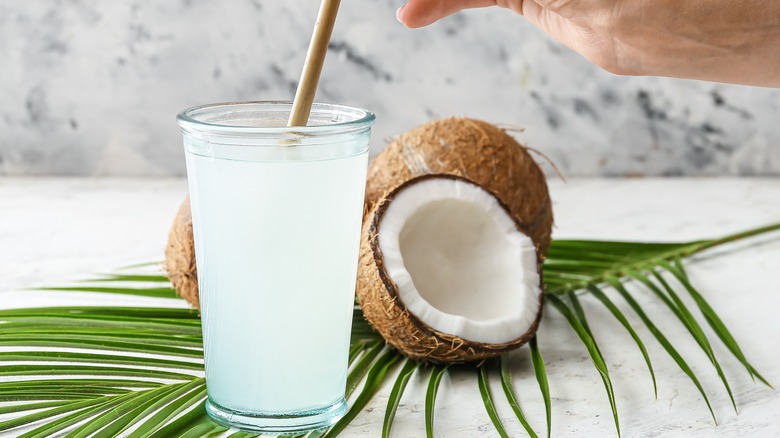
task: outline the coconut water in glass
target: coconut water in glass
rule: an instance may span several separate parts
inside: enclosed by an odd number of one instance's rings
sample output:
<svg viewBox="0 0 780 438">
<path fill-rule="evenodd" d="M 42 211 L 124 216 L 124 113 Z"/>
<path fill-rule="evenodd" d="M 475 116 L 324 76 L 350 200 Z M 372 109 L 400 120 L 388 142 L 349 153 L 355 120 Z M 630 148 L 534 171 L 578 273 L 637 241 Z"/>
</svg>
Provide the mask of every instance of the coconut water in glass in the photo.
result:
<svg viewBox="0 0 780 438">
<path fill-rule="evenodd" d="M 192 214 L 202 320 L 207 391 L 207 413 L 221 425 L 262 432 L 289 432 L 314 429 L 334 424 L 346 411 L 345 388 L 370 131 L 375 116 L 366 110 L 344 106 L 315 104 L 306 127 L 285 127 L 292 104 L 279 102 L 251 102 L 200 106 L 179 113 L 178 122 L 183 132 Z"/>
</svg>

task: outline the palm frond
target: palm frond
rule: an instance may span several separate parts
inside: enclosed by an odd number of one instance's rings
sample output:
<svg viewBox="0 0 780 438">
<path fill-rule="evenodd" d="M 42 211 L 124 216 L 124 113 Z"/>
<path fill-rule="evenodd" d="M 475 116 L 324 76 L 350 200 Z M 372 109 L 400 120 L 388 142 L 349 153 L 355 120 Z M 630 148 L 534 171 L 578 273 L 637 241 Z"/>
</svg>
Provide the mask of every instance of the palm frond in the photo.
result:
<svg viewBox="0 0 780 438">
<path fill-rule="evenodd" d="M 531 438 L 539 438 L 528 422 L 524 414 L 514 393 L 508 357 L 508 355 L 504 355 L 499 359 L 502 388 L 509 404 L 522 425 Z"/>
<path fill-rule="evenodd" d="M 780 230 L 780 224 L 772 224 L 719 238 L 681 243 L 653 243 L 598 241 L 555 241 L 551 248 L 544 266 L 545 294 L 549 302 L 562 311 L 570 324 L 593 357 L 600 354 L 597 345 L 581 335 L 590 333 L 586 323 L 582 323 L 583 312 L 577 302 L 575 292 L 588 292 L 608 307 L 613 316 L 628 329 L 623 318 L 603 300 L 607 295 L 599 293 L 601 285 L 613 286 L 626 299 L 660 343 L 697 387 L 715 421 L 715 416 L 708 399 L 698 379 L 682 357 L 650 320 L 628 291 L 622 286 L 621 279 L 637 280 L 664 302 L 688 330 L 710 360 L 723 384 L 735 410 L 736 404 L 729 384 L 706 336 L 698 323 L 684 304 L 660 274 L 664 271 L 671 273 L 691 295 L 707 321 L 732 354 L 743 364 L 751 375 L 768 384 L 748 361 L 722 321 L 691 284 L 679 260 L 718 246 Z M 574 297 L 569 317 L 560 305 L 564 303 L 557 296 Z M 613 415 L 619 433 L 616 409 L 610 398 Z M 651 363 L 645 349 L 643 355 L 650 370 Z M 638 344 L 642 341 L 634 331 L 632 337 Z M 662 287 L 657 285 L 647 277 L 652 276 Z M 657 388 L 654 374 L 651 369 L 654 388 Z M 597 370 L 601 373 L 600 365 L 594 361 Z"/>
<path fill-rule="evenodd" d="M 0 352 L 0 362 L 26 362 L 49 363 L 58 363 L 67 362 L 74 363 L 123 365 L 144 366 L 199 371 L 203 371 L 203 363 L 141 356 L 126 356 L 107 354 L 84 353 L 67 351 L 36 351 L 32 352 L 24 351 L 15 351 L 13 352 Z"/>
<path fill-rule="evenodd" d="M 587 290 L 602 303 L 623 326 L 628 332 L 637 345 L 645 361 L 652 380 L 655 398 L 657 399 L 657 384 L 651 360 L 643 342 L 620 310 L 608 297 L 600 288 L 593 284 L 589 284 Z"/>
<path fill-rule="evenodd" d="M 143 296 L 157 298 L 169 298 L 176 299 L 178 296 L 175 289 L 171 287 L 156 287 L 138 288 L 114 287 L 90 286 L 71 286 L 69 287 L 55 287 L 39 288 L 39 290 L 58 291 L 83 292 L 93 292 L 117 294 Z"/>
<path fill-rule="evenodd" d="M 206 395 L 205 379 L 200 378 L 194 380 L 188 384 L 184 385 L 166 396 L 169 402 L 164 405 L 152 415 L 147 418 L 133 432 L 128 435 L 128 438 L 135 438 L 148 437 L 157 431 L 166 426 L 168 422 L 182 412 L 186 412 L 203 401 Z M 201 405 L 201 410 L 205 415 L 205 410 Z"/>
<path fill-rule="evenodd" d="M 433 438 L 434 434 L 434 408 L 439 386 L 444 375 L 448 368 L 447 366 L 433 364 L 432 367 L 427 388 L 425 402 L 425 422 L 426 438 Z"/>
<path fill-rule="evenodd" d="M 609 277 L 625 278 L 629 270 L 640 270 L 644 267 L 657 265 L 661 261 L 669 261 L 688 257 L 718 246 L 746 239 L 780 230 L 780 223 L 732 234 L 718 239 L 676 243 L 655 243 L 579 240 L 555 240 L 551 246 L 544 265 L 545 294 L 560 294 L 586 289 L 588 283 L 601 284 Z"/>
<path fill-rule="evenodd" d="M 556 295 L 551 295 L 547 297 L 548 301 L 563 315 L 585 346 L 595 367 L 599 373 L 606 390 L 613 416 L 617 433 L 620 437 L 620 429 L 617 409 L 613 386 L 605 361 L 596 343 L 588 326 L 581 308 L 576 300 L 576 296 L 572 294 L 570 297 L 573 309 Z"/>
<path fill-rule="evenodd" d="M 96 278 L 83 280 L 83 282 L 88 283 L 113 282 L 121 282 L 138 283 L 142 282 L 163 283 L 169 283 L 168 275 L 158 274 L 116 274 L 108 273 Z"/>
<path fill-rule="evenodd" d="M 551 398 L 547 376 L 543 358 L 537 344 L 537 333 L 529 342 L 529 347 L 536 378 L 543 396 L 546 415 L 547 433 L 547 437 L 550 438 L 552 429 L 551 408 Z"/>
<path fill-rule="evenodd" d="M 163 300 L 158 307 L 126 307 L 92 306 L 0 310 L 0 399 L 1 431 L 24 437 L 40 437 L 63 433 L 70 437 L 177 437 L 215 436 L 226 431 L 207 417 L 203 405 L 206 396 L 200 318 L 195 310 L 169 307 L 171 302 Z M 635 299 L 633 289 L 624 285 L 630 281 L 661 301 L 683 325 L 712 364 L 736 408 L 723 370 L 703 329 L 674 286 L 685 290 L 706 322 L 736 360 L 755 378 L 769 385 L 748 360 L 726 324 L 693 285 L 681 261 L 685 258 L 716 246 L 780 229 L 780 223 L 716 239 L 682 243 L 655 243 L 555 240 L 544 266 L 545 290 L 548 304 L 557 309 L 585 347 L 605 386 L 618 435 L 620 431 L 612 379 L 580 301 L 594 297 L 626 330 L 643 355 L 655 390 L 656 378 L 647 348 L 619 305 L 609 297 L 613 292 L 620 296 L 699 391 L 714 420 L 715 416 L 704 389 L 690 366 Z M 388 437 L 407 382 L 421 365 L 404 357 L 387 347 L 383 339 L 371 328 L 356 305 L 354 313 L 347 388 L 350 405 L 347 415 L 328 430 L 309 433 L 308 438 L 335 437 L 353 420 L 397 369 L 384 416 L 383 435 Z M 177 298 L 174 290 L 159 270 L 127 271 L 105 274 L 74 286 L 47 288 L 51 291 L 120 294 L 164 299 Z M 542 356 L 535 336 L 529 343 L 530 358 L 545 405 L 547 436 L 551 436 L 552 416 L 550 389 Z M 537 436 L 521 410 L 512 381 L 508 356 L 499 360 L 501 384 L 507 403 L 530 436 Z M 432 437 L 436 396 L 447 366 L 431 365 L 425 399 L 425 436 Z M 489 384 L 491 362 L 477 369 L 476 381 L 486 409 L 499 435 L 507 434 L 496 412 L 498 399 L 491 394 Z M 229 435 L 238 438 L 256 435 L 235 431 Z"/>
<path fill-rule="evenodd" d="M 108 396 L 90 401 L 90 405 L 79 409 L 70 409 L 71 413 L 62 417 L 58 418 L 21 435 L 19 438 L 42 438 L 49 437 L 55 434 L 92 417 L 106 410 L 111 409 L 126 400 L 134 397 L 138 394 L 134 392 L 130 392 L 125 394 L 114 396 Z"/>
<path fill-rule="evenodd" d="M 391 429 L 401 398 L 409 380 L 414 372 L 419 367 L 420 362 L 405 359 L 405 363 L 398 376 L 389 396 L 385 414 L 382 432 L 382 438 L 389 438 Z"/>
<path fill-rule="evenodd" d="M 480 394 L 487 413 L 496 430 L 500 437 L 505 438 L 510 438 L 503 424 L 496 411 L 492 395 L 489 386 L 489 379 L 487 363 L 484 363 L 477 368 L 477 380 Z"/>
<path fill-rule="evenodd" d="M 667 295 L 672 300 L 664 299 L 664 300 L 673 312 L 685 326 L 704 352 L 714 367 L 729 396 L 733 407 L 736 413 L 736 403 L 733 396 L 731 388 L 719 362 L 715 355 L 710 343 L 701 327 L 685 304 L 679 297 L 675 291 L 654 268 L 651 272 L 655 279 L 663 288 L 654 287 L 650 288 L 658 294 L 664 294 L 661 290 L 665 291 Z M 652 281 L 647 284 L 652 285 Z"/>
<path fill-rule="evenodd" d="M 690 379 L 701 394 L 714 421 L 717 421 L 708 398 L 700 382 L 687 363 L 679 353 L 646 314 L 639 304 L 624 287 L 617 278 L 613 277 L 608 279 L 609 284 L 617 290 L 624 299 L 644 323 L 648 329 L 681 369 Z"/>
<path fill-rule="evenodd" d="M 384 381 L 387 373 L 391 367 L 403 357 L 399 352 L 388 349 L 374 362 L 368 372 L 364 386 L 361 392 L 353 402 L 346 414 L 325 433 L 323 437 L 331 438 L 336 436 L 341 433 L 366 405 L 380 388 Z"/>
<path fill-rule="evenodd" d="M 761 382 L 770 387 L 769 382 L 764 379 L 747 360 L 744 354 L 732 335 L 721 319 L 697 289 L 691 284 L 679 258 L 675 258 L 673 265 L 663 260 L 658 264 L 675 276 L 688 292 L 696 303 L 705 319 L 716 334 L 723 343 L 729 350 L 744 366 L 752 378 L 758 378 Z"/>
<path fill-rule="evenodd" d="M 158 429 L 147 437 L 152 438 L 185 437 L 203 437 L 214 431 L 224 431 L 226 429 L 213 423 L 208 417 L 205 411 L 205 400 L 201 400 L 195 407 L 173 421 Z"/>
<path fill-rule="evenodd" d="M 181 395 L 192 389 L 193 382 L 174 385 L 167 385 L 156 390 L 152 394 L 148 400 L 143 403 L 134 404 L 124 411 L 115 419 L 107 418 L 103 422 L 100 418 L 96 418 L 90 423 L 106 423 L 103 428 L 96 433 L 93 438 L 109 438 L 118 436 L 147 416 L 167 405 Z"/>
<path fill-rule="evenodd" d="M 347 399 L 357 387 L 378 355 L 385 347 L 382 342 L 377 341 L 365 351 L 353 368 L 350 371 L 347 378 L 346 393 Z"/>
</svg>

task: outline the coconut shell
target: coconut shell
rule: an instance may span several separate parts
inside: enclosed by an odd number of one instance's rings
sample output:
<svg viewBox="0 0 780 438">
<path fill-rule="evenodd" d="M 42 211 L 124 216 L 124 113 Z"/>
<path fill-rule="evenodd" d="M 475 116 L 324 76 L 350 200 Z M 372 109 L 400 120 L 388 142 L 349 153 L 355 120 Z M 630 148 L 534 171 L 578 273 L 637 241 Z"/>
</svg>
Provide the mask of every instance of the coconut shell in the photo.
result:
<svg viewBox="0 0 780 438">
<path fill-rule="evenodd" d="M 188 195 L 181 205 L 171 227 L 165 252 L 165 268 L 172 284 L 178 293 L 190 304 L 196 308 L 200 308 L 199 301 L 196 263 L 190 200 Z"/>
<path fill-rule="evenodd" d="M 520 337 L 510 342 L 498 344 L 489 344 L 471 341 L 433 329 L 410 312 L 399 296 L 397 287 L 386 271 L 383 255 L 379 245 L 378 232 L 384 215 L 396 196 L 408 187 L 422 180 L 433 178 L 449 178 L 466 179 L 444 174 L 430 174 L 414 178 L 405 182 L 379 199 L 368 214 L 363 226 L 357 284 L 357 296 L 364 315 L 369 322 L 384 338 L 388 343 L 410 358 L 435 363 L 458 363 L 473 362 L 499 356 L 507 352 L 518 348 L 528 342 L 536 332 L 541 320 L 543 294 L 539 295 L 540 304 L 538 313 L 531 327 Z M 520 231 L 528 234 L 523 225 L 515 221 Z M 500 204 L 508 211 L 508 207 L 499 200 Z M 541 260 L 538 267 L 541 280 Z"/>
<path fill-rule="evenodd" d="M 369 166 L 366 193 L 367 211 L 371 211 L 387 192 L 416 176 L 427 174 L 448 174 L 462 176 L 491 192 L 507 207 L 511 215 L 527 229 L 542 259 L 550 246 L 553 218 L 552 207 L 544 173 L 525 148 L 503 130 L 487 122 L 468 118 L 449 118 L 425 123 L 398 137 L 381 152 Z"/>
</svg>

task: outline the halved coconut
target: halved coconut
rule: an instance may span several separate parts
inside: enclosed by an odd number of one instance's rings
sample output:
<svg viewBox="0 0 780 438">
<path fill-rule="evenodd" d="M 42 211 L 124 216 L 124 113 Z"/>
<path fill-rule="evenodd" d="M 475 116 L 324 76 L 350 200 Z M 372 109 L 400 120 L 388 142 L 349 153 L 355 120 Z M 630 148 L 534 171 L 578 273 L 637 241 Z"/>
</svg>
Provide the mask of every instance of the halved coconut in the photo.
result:
<svg viewBox="0 0 780 438">
<path fill-rule="evenodd" d="M 553 219 L 552 207 L 544 174 L 528 151 L 504 130 L 484 121 L 468 118 L 447 118 L 423 124 L 399 136 L 378 155 L 369 166 L 366 193 L 366 202 L 368 211 L 389 191 L 413 177 L 428 174 L 450 174 L 464 177 L 489 190 L 505 205 L 512 216 L 523 225 L 539 249 L 539 257 L 544 257 L 550 244 Z"/>
<path fill-rule="evenodd" d="M 525 229 L 509 212 L 506 206 L 491 192 L 466 179 L 450 175 L 426 175 L 406 181 L 377 202 L 365 222 L 362 239 L 357 294 L 365 316 L 389 343 L 411 358 L 443 363 L 475 361 L 496 356 L 520 346 L 529 341 L 538 327 L 542 311 L 540 261 L 533 241 Z"/>
</svg>

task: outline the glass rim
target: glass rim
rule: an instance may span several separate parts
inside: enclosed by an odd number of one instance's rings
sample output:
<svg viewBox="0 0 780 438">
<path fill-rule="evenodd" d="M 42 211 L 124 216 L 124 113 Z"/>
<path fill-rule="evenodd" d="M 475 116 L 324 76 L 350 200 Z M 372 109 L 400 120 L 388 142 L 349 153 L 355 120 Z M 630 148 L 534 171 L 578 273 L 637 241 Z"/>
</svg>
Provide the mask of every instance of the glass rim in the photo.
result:
<svg viewBox="0 0 780 438">
<path fill-rule="evenodd" d="M 210 110 L 248 107 L 260 105 L 273 106 L 283 108 L 292 106 L 292 101 L 269 100 L 267 101 L 242 101 L 215 103 L 195 106 L 187 108 L 179 112 L 176 119 L 179 126 L 188 131 L 205 132 L 217 135 L 244 135 L 248 134 L 263 135 L 283 135 L 288 134 L 310 136 L 351 132 L 369 128 L 374 124 L 376 118 L 373 112 L 354 106 L 325 103 L 313 103 L 312 112 L 325 113 L 339 111 L 354 114 L 355 119 L 317 125 L 297 126 L 290 127 L 286 126 L 271 127 L 265 126 L 233 125 L 197 120 L 197 113 Z"/>
</svg>

